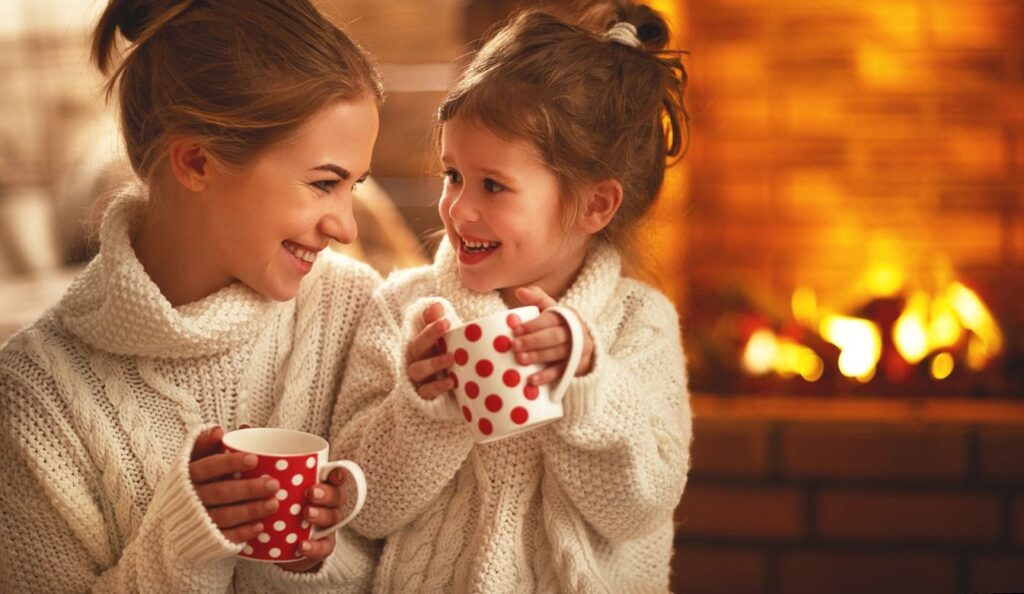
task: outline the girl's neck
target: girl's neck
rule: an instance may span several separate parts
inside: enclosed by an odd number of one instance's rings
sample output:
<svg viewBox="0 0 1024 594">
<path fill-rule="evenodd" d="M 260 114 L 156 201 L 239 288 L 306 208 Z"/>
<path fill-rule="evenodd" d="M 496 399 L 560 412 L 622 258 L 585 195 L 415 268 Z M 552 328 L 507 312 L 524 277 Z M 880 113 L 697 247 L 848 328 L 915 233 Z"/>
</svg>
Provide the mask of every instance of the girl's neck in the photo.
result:
<svg viewBox="0 0 1024 594">
<path fill-rule="evenodd" d="M 160 193 L 154 186 L 143 217 L 132 234 L 131 242 L 136 255 L 146 273 L 173 307 L 195 302 L 230 284 L 233 279 L 218 270 L 208 245 L 203 239 L 206 218 L 194 208 L 188 208 L 188 198 L 168 193 Z"/>
<path fill-rule="evenodd" d="M 542 281 L 534 283 L 529 286 L 537 286 L 556 301 L 560 301 L 569 288 L 575 281 L 583 266 L 584 261 L 591 245 L 588 239 L 582 246 L 577 248 L 574 257 L 568 261 L 567 265 L 549 275 Z M 507 307 L 512 308 L 524 305 L 515 297 L 515 291 L 520 287 L 507 287 L 498 290 L 501 297 Z"/>
</svg>

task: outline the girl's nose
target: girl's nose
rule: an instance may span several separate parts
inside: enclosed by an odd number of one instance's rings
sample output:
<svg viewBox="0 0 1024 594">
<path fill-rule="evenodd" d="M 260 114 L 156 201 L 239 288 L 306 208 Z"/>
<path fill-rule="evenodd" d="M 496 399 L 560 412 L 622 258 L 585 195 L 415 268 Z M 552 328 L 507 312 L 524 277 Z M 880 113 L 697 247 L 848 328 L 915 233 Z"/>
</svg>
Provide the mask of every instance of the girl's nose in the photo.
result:
<svg viewBox="0 0 1024 594">
<path fill-rule="evenodd" d="M 478 218 L 478 214 L 474 206 L 472 201 L 465 191 L 464 191 L 453 197 L 448 206 L 448 215 L 454 220 L 474 222 Z"/>
</svg>

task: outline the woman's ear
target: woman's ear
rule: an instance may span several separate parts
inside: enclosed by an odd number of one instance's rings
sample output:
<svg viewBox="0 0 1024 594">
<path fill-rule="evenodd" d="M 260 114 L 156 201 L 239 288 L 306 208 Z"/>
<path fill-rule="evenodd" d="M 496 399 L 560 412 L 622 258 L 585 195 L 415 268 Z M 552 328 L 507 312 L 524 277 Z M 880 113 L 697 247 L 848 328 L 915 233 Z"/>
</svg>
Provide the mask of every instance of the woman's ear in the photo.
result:
<svg viewBox="0 0 1024 594">
<path fill-rule="evenodd" d="M 204 146 L 188 138 L 180 137 L 171 140 L 168 151 L 170 166 L 174 176 L 183 187 L 194 192 L 205 190 L 210 180 L 212 172 L 211 161 Z"/>
<path fill-rule="evenodd" d="M 583 231 L 589 234 L 594 234 L 606 227 L 621 205 L 623 197 L 623 191 L 621 183 L 614 179 L 607 179 L 593 185 L 588 188 L 586 199 L 579 222 Z"/>
</svg>

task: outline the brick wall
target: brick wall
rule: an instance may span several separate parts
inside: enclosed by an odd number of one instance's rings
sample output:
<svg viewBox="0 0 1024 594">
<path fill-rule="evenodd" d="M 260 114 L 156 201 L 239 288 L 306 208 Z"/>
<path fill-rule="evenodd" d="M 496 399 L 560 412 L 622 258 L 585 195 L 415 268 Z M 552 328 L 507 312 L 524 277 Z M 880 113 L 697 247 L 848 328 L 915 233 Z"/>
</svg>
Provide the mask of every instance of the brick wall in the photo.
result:
<svg viewBox="0 0 1024 594">
<path fill-rule="evenodd" d="M 1024 3 L 1010 0 L 838 0 L 822 4 L 771 0 L 704 0 L 685 3 L 690 21 L 682 46 L 691 50 L 688 63 L 692 83 L 689 101 L 693 117 L 686 281 L 690 304 L 690 345 L 694 354 L 715 338 L 714 313 L 724 300 L 740 292 L 763 309 L 786 308 L 794 287 L 811 287 L 825 307 L 850 313 L 868 297 L 864 281 L 868 271 L 882 264 L 902 272 L 906 289 L 934 290 L 957 278 L 981 293 L 1008 335 L 1019 366 L 1024 340 L 1024 310 L 1018 306 L 1024 272 Z M 712 373 L 705 389 L 728 389 L 713 383 Z"/>
<path fill-rule="evenodd" d="M 815 401 L 780 398 L 730 398 L 699 396 L 694 399 L 696 419 L 690 480 L 677 514 L 677 551 L 674 561 L 673 591 L 692 593 L 715 592 L 756 594 L 930 592 L 1024 592 L 1024 406 L 998 403 L 981 404 L 964 401 Z"/>
</svg>

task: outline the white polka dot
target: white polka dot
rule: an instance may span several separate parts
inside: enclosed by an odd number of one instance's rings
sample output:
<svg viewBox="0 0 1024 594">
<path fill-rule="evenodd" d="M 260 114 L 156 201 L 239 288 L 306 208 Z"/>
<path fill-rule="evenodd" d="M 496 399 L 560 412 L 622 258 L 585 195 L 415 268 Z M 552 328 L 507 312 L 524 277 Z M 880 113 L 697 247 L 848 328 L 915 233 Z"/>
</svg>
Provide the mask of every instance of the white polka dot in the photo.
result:
<svg viewBox="0 0 1024 594">
<path fill-rule="evenodd" d="M 306 529 L 310 527 L 310 523 L 306 520 L 304 518 L 301 523 L 301 527 L 304 529 Z"/>
<path fill-rule="evenodd" d="M 289 511 L 293 515 L 297 515 L 300 513 L 301 509 L 301 505 L 297 503 L 291 506 Z"/>
<path fill-rule="evenodd" d="M 251 555 L 254 553 L 254 549 L 249 545 L 248 544 L 243 547 L 243 553 L 247 555 Z"/>
<path fill-rule="evenodd" d="M 262 543 L 268 543 L 270 540 L 270 536 L 268 533 L 264 532 L 258 535 L 257 539 Z"/>
<path fill-rule="evenodd" d="M 293 476 L 291 481 L 294 486 L 298 486 L 302 484 L 304 478 L 301 474 L 297 474 Z"/>
<path fill-rule="evenodd" d="M 286 460 L 280 459 L 282 460 L 278 460 L 275 464 L 275 468 L 282 471 L 288 468 L 288 463 Z"/>
<path fill-rule="evenodd" d="M 279 548 L 275 547 L 269 550 L 269 556 L 273 558 L 277 558 L 281 555 L 281 551 Z"/>
<path fill-rule="evenodd" d="M 309 457 L 306 462 L 307 469 L 308 468 L 312 468 L 315 466 L 316 462 L 316 458 L 314 457 Z"/>
<path fill-rule="evenodd" d="M 292 533 L 288 534 L 285 540 L 290 544 L 294 543 L 298 540 L 298 535 L 295 533 Z"/>
<path fill-rule="evenodd" d="M 285 489 L 281 489 L 277 492 L 276 497 L 277 499 L 282 501 L 288 497 L 288 493 Z"/>
<path fill-rule="evenodd" d="M 279 520 L 273 524 L 273 528 L 278 531 L 282 531 L 285 529 L 286 525 L 287 524 L 283 521 Z"/>
</svg>

